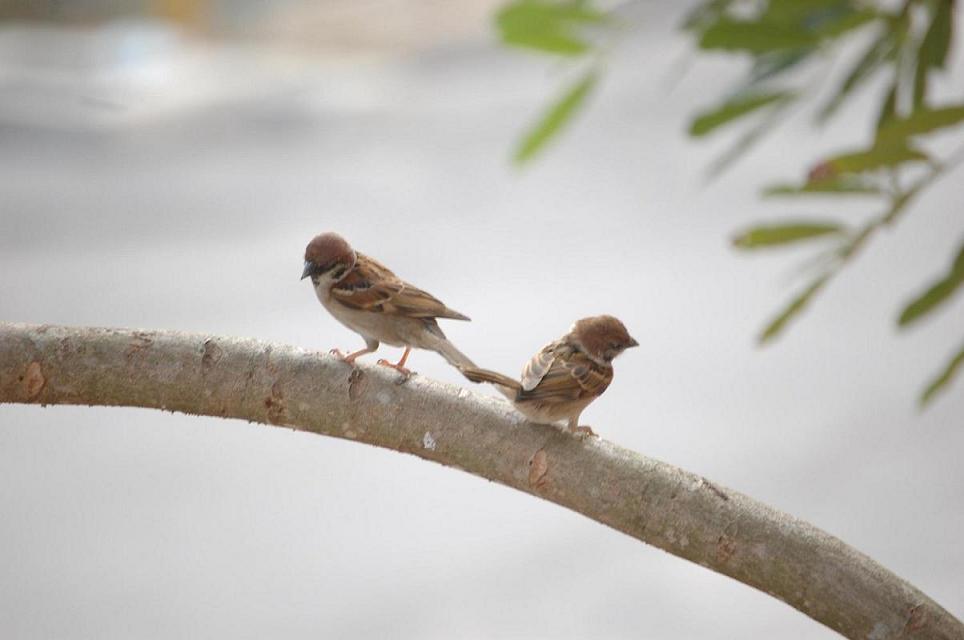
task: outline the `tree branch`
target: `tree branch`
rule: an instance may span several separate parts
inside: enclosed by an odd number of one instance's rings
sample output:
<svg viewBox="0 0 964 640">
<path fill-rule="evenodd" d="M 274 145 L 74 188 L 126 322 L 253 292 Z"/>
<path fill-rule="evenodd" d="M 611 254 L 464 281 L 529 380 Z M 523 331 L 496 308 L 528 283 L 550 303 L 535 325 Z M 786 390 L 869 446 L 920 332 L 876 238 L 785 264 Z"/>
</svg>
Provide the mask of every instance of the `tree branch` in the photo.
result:
<svg viewBox="0 0 964 640">
<path fill-rule="evenodd" d="M 142 407 L 240 419 L 308 431 L 405 452 L 477 475 L 554 502 L 659 548 L 764 591 L 849 638 L 879 640 L 906 638 L 964 639 L 964 625 L 919 590 L 839 540 L 810 525 L 693 474 L 598 439 L 578 440 L 554 428 L 524 422 L 503 402 L 419 377 L 398 385 L 395 373 L 364 367 L 354 370 L 340 361 L 292 347 L 239 339 L 170 332 L 0 324 L 0 403 L 77 404 Z"/>
</svg>

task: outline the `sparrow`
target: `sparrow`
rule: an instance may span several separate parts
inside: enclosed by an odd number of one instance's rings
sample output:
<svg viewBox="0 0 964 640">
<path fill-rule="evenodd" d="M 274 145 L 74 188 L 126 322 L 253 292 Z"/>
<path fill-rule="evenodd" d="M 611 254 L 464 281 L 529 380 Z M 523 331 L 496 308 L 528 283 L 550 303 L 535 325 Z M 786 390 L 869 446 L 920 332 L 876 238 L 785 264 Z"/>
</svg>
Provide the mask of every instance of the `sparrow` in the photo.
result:
<svg viewBox="0 0 964 640">
<path fill-rule="evenodd" d="M 306 247 L 304 267 L 301 279 L 310 278 L 318 299 L 334 318 L 364 339 L 366 347 L 346 355 L 336 348 L 330 352 L 350 364 L 363 355 L 376 351 L 381 343 L 406 348 L 397 364 L 379 359 L 378 364 L 393 368 L 407 377 L 412 372 L 404 366 L 412 348 L 427 349 L 438 353 L 456 368 L 473 367 L 472 361 L 449 342 L 437 323 L 437 317 L 468 321 L 469 317 L 451 309 L 430 294 L 400 279 L 389 269 L 374 259 L 354 250 L 346 240 L 336 233 L 327 232 L 314 237 Z"/>
<path fill-rule="evenodd" d="M 491 383 L 526 417 L 537 423 L 550 424 L 565 420 L 571 434 L 595 435 L 589 426 L 579 426 L 579 417 L 583 410 L 606 390 L 613 378 L 612 360 L 626 349 L 638 346 L 638 342 L 630 335 L 622 322 L 609 314 L 580 319 L 574 323 L 567 334 L 545 346 L 525 364 L 520 382 L 494 371 L 472 367 L 462 367 L 461 371 L 470 381 Z"/>
</svg>

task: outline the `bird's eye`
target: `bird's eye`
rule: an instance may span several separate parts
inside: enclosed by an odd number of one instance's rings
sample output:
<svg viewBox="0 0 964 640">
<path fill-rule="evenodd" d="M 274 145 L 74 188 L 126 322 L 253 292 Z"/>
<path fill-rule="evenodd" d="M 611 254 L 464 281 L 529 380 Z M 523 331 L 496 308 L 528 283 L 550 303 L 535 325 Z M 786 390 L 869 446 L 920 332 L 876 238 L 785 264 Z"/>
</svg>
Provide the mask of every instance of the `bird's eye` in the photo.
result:
<svg viewBox="0 0 964 640">
<path fill-rule="evenodd" d="M 609 346 L 610 346 L 610 348 L 614 350 L 618 350 L 620 348 L 620 344 L 616 342 L 611 342 Z"/>
</svg>

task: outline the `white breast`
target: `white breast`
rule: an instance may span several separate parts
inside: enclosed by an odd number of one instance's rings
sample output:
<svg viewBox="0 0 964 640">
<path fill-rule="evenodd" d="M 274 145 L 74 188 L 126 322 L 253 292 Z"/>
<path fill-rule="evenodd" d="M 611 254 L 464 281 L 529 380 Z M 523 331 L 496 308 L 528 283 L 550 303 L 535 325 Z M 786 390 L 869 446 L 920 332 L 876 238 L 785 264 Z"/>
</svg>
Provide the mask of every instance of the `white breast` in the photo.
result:
<svg viewBox="0 0 964 640">
<path fill-rule="evenodd" d="M 373 340 L 393 346 L 404 346 L 414 342 L 399 334 L 400 329 L 407 328 L 405 321 L 400 323 L 398 318 L 389 318 L 380 313 L 361 311 L 347 307 L 334 300 L 330 294 L 330 283 L 321 278 L 314 288 L 320 302 L 333 317 L 346 327 L 367 339 Z"/>
</svg>

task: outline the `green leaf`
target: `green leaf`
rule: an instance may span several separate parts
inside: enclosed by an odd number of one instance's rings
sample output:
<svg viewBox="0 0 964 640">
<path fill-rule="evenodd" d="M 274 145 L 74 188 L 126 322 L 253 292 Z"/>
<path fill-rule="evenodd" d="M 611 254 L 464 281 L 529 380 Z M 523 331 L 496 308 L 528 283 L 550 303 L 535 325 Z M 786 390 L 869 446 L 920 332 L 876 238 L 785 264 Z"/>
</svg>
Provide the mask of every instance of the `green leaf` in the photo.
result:
<svg viewBox="0 0 964 640">
<path fill-rule="evenodd" d="M 964 281 L 961 277 L 954 279 L 944 279 L 935 283 L 919 297 L 906 306 L 899 317 L 898 324 L 903 327 L 909 325 L 928 313 L 951 297 Z"/>
<path fill-rule="evenodd" d="M 815 30 L 822 38 L 834 38 L 845 34 L 861 27 L 876 19 L 881 18 L 880 14 L 872 10 L 849 11 L 849 10 L 838 15 L 836 19 L 826 21 Z"/>
<path fill-rule="evenodd" d="M 920 403 L 922 407 L 928 405 L 932 400 L 934 396 L 953 380 L 964 364 L 964 347 L 947 363 L 945 369 L 929 383 L 920 397 Z"/>
<path fill-rule="evenodd" d="M 707 50 L 743 51 L 756 54 L 780 50 L 805 48 L 815 46 L 819 41 L 818 36 L 797 29 L 759 22 L 743 21 L 722 18 L 711 25 L 704 31 L 699 43 L 700 48 Z"/>
<path fill-rule="evenodd" d="M 827 160 L 824 164 L 835 174 L 871 171 L 883 168 L 892 167 L 909 162 L 918 161 L 928 161 L 928 156 L 922 152 L 902 144 L 878 144 L 868 150 L 837 156 Z"/>
<path fill-rule="evenodd" d="M 772 52 L 758 55 L 754 59 L 747 85 L 752 87 L 795 67 L 810 57 L 817 50 L 813 48 L 806 48 Z"/>
<path fill-rule="evenodd" d="M 589 45 L 575 37 L 566 34 L 549 31 L 536 32 L 531 32 L 503 34 L 503 42 L 508 45 L 537 50 L 547 53 L 569 56 L 578 56 L 590 50 Z"/>
<path fill-rule="evenodd" d="M 952 0 L 932 0 L 929 4 L 931 11 L 930 22 L 916 52 L 916 64 L 914 68 L 913 103 L 915 109 L 923 105 L 926 99 L 928 80 L 931 69 L 944 69 L 952 38 L 953 22 Z"/>
<path fill-rule="evenodd" d="M 514 154 L 514 161 L 520 165 L 530 160 L 555 136 L 559 133 L 583 104 L 593 89 L 598 79 L 597 71 L 593 69 L 574 84 L 547 110 L 539 121 L 532 127 L 519 144 Z"/>
<path fill-rule="evenodd" d="M 964 283 L 964 247 L 961 247 L 949 272 L 942 278 L 933 284 L 922 294 L 905 306 L 898 319 L 898 325 L 902 327 L 908 326 L 948 300 Z"/>
<path fill-rule="evenodd" d="M 500 10 L 496 16 L 496 24 L 503 42 L 507 44 L 554 54 L 570 56 L 580 55 L 591 49 L 590 45 L 577 35 L 578 28 L 588 25 L 601 23 L 606 20 L 606 15 L 582 3 L 562 2 L 553 2 L 545 0 L 518 0 Z"/>
<path fill-rule="evenodd" d="M 922 41 L 918 54 L 919 60 L 923 62 L 924 68 L 944 68 L 952 37 L 953 27 L 953 0 L 936 0 L 936 5 L 930 25 Z"/>
<path fill-rule="evenodd" d="M 928 80 L 928 67 L 925 60 L 919 56 L 913 74 L 913 98 L 912 103 L 914 109 L 920 109 L 923 105 L 927 94 Z"/>
<path fill-rule="evenodd" d="M 743 96 L 728 101 L 714 109 L 701 113 L 692 121 L 689 131 L 690 135 L 696 137 L 703 136 L 716 128 L 750 113 L 760 108 L 775 102 L 793 99 L 794 94 L 790 92 L 776 92 L 774 93 Z"/>
<path fill-rule="evenodd" d="M 835 37 L 862 25 L 878 16 L 877 12 L 867 9 L 857 9 L 847 0 L 808 0 L 804 2 L 797 0 L 770 0 L 766 5 L 766 10 L 759 18 L 761 22 L 771 25 L 796 29 L 814 33 L 824 37 Z"/>
<path fill-rule="evenodd" d="M 838 90 L 818 114 L 818 120 L 823 121 L 832 116 L 856 88 L 872 77 L 885 61 L 893 56 L 896 49 L 893 32 L 886 31 L 871 44 L 845 77 Z"/>
<path fill-rule="evenodd" d="M 707 176 L 711 179 L 719 176 L 741 157 L 751 151 L 757 142 L 774 127 L 778 124 L 780 115 L 791 102 L 787 101 L 775 102 L 766 116 L 750 130 L 744 133 L 723 153 L 714 160 L 707 171 Z"/>
<path fill-rule="evenodd" d="M 791 302 L 778 316 L 771 321 L 760 335 L 759 340 L 760 344 L 765 344 L 771 341 L 779 335 L 784 329 L 787 323 L 806 309 L 812 299 L 825 285 L 829 279 L 830 274 L 823 276 L 815 281 L 795 298 Z"/>
<path fill-rule="evenodd" d="M 897 85 L 896 80 L 891 86 L 882 105 L 878 117 L 876 129 L 878 132 L 895 118 L 896 103 Z"/>
<path fill-rule="evenodd" d="M 733 240 L 733 245 L 740 250 L 766 248 L 809 240 L 823 236 L 839 234 L 844 228 L 838 223 L 783 223 L 785 224 L 765 225 L 754 227 L 737 235 Z"/>
<path fill-rule="evenodd" d="M 906 118 L 889 121 L 878 133 L 878 140 L 884 142 L 901 141 L 911 136 L 929 133 L 938 129 L 961 124 L 964 120 L 964 104 L 935 109 L 927 108 L 920 108 L 916 110 Z"/>
<path fill-rule="evenodd" d="M 581 25 L 598 24 L 608 21 L 607 15 L 584 2 L 562 2 L 555 0 L 516 0 L 501 9 L 496 16 L 496 23 L 501 31 L 522 31 L 547 27 L 560 28 L 565 27 L 574 28 Z"/>
<path fill-rule="evenodd" d="M 686 15 L 681 26 L 683 30 L 689 30 L 700 31 L 720 19 L 734 2 L 734 0 L 709 0 L 697 6 Z"/>
<path fill-rule="evenodd" d="M 848 175 L 834 177 L 826 179 L 806 182 L 802 185 L 796 185 L 784 184 L 772 185 L 764 189 L 762 195 L 766 197 L 783 196 L 818 195 L 878 195 L 882 193 L 879 188 L 866 182 L 859 176 Z"/>
</svg>

